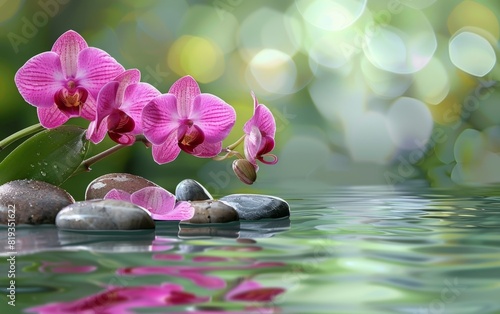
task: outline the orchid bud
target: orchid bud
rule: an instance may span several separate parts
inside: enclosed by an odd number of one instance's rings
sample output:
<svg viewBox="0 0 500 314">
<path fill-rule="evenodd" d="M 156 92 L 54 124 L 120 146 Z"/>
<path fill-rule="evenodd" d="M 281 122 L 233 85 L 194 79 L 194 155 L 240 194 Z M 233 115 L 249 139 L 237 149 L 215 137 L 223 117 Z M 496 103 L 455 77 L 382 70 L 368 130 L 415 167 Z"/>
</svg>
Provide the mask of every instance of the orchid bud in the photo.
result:
<svg viewBox="0 0 500 314">
<path fill-rule="evenodd" d="M 232 167 L 234 172 L 239 179 L 244 183 L 250 185 L 254 183 L 252 182 L 255 182 L 257 176 L 255 166 L 247 160 L 245 159 L 238 159 L 234 161 L 233 162 Z"/>
</svg>

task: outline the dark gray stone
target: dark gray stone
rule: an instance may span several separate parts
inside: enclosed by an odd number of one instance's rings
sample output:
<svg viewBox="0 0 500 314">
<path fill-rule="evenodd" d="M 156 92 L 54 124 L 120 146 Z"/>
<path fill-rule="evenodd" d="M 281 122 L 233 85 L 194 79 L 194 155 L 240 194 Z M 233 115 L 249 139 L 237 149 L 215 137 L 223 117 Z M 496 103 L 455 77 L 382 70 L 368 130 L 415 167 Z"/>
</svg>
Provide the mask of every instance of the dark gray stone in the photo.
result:
<svg viewBox="0 0 500 314">
<path fill-rule="evenodd" d="M 14 219 L 17 224 L 29 224 L 33 225 L 44 224 L 54 224 L 57 213 L 64 207 L 75 202 L 73 197 L 63 189 L 43 181 L 29 180 L 25 179 L 8 182 L 0 186 L 0 224 L 8 224 L 10 219 Z"/>
<path fill-rule="evenodd" d="M 194 207 L 195 211 L 194 216 L 189 220 L 187 222 L 195 224 L 216 223 L 223 223 L 235 221 L 239 220 L 238 214 L 234 208 L 219 201 L 209 200 L 205 200 L 203 201 L 190 201 L 191 205 Z"/>
<path fill-rule="evenodd" d="M 176 188 L 175 193 L 177 201 L 195 201 L 208 200 L 212 200 L 213 198 L 207 190 L 198 182 L 192 179 L 185 179 L 178 184 Z"/>
<path fill-rule="evenodd" d="M 56 217 L 56 226 L 63 229 L 78 230 L 97 230 L 101 231 L 108 230 L 128 230 L 151 229 L 155 229 L 155 223 L 147 211 L 140 207 L 129 202 L 108 199 L 104 200 L 93 200 L 77 202 L 62 209 Z"/>
<path fill-rule="evenodd" d="M 282 199 L 277 197 L 265 195 L 251 194 L 233 194 L 220 198 L 220 201 L 225 203 L 231 206 L 238 212 L 240 220 L 257 220 L 271 218 L 282 218 L 290 216 L 290 209 L 288 203 Z"/>
<path fill-rule="evenodd" d="M 113 189 L 117 189 L 122 190 L 131 194 L 145 187 L 156 186 L 156 184 L 142 177 L 126 173 L 111 173 L 99 177 L 93 180 L 87 187 L 85 195 L 85 200 L 98 199 L 103 199 L 108 192 Z"/>
</svg>

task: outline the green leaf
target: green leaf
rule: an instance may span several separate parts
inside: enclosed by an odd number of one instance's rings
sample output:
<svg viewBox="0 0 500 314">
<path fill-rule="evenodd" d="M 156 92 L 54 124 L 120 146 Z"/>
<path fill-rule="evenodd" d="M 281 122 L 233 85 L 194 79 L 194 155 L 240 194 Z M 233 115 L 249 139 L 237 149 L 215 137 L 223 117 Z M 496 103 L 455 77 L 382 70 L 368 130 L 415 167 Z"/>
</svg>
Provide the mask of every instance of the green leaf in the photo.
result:
<svg viewBox="0 0 500 314">
<path fill-rule="evenodd" d="M 57 128 L 40 132 L 28 139 L 13 150 L 0 164 L 0 184 L 19 179 L 31 179 L 43 181 L 56 185 L 60 185 L 71 176 L 83 161 L 89 148 L 89 142 L 85 137 L 85 129 L 70 125 L 65 125 Z"/>
</svg>

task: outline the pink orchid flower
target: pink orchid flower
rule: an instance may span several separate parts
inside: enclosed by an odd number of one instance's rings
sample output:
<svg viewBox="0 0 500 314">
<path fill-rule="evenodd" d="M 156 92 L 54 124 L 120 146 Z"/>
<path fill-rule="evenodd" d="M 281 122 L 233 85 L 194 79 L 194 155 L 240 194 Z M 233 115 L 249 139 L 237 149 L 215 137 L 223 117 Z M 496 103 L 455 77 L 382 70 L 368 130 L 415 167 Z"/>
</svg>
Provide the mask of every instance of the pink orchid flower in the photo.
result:
<svg viewBox="0 0 500 314">
<path fill-rule="evenodd" d="M 111 199 L 128 201 L 142 207 L 151 213 L 151 217 L 156 220 L 187 220 L 193 217 L 194 213 L 194 209 L 189 202 L 182 201 L 176 204 L 176 200 L 174 195 L 168 191 L 160 187 L 145 187 L 131 194 L 119 189 L 111 189 L 104 197 L 104 199 Z"/>
<path fill-rule="evenodd" d="M 141 114 L 144 107 L 147 103 L 157 96 L 161 94 L 156 88 L 149 84 L 140 82 L 140 72 L 136 69 L 132 69 L 124 72 L 119 75 L 110 82 L 104 85 L 97 97 L 97 107 L 95 120 L 90 123 L 87 133 L 87 138 L 94 143 L 98 143 L 102 141 L 107 133 L 112 140 L 120 144 L 127 145 L 132 145 L 135 141 L 135 135 L 142 134 L 141 120 Z"/>
<path fill-rule="evenodd" d="M 210 297 L 206 296 L 198 296 L 189 292 L 183 291 L 183 287 L 179 285 L 168 283 L 157 285 L 130 287 L 109 287 L 105 291 L 76 300 L 52 303 L 27 309 L 29 313 L 49 314 L 53 314 L 57 313 L 61 314 L 84 313 L 108 313 L 121 314 L 136 313 L 132 309 L 149 307 L 152 308 L 195 304 L 209 301 Z"/>
<path fill-rule="evenodd" d="M 70 118 L 80 116 L 91 121 L 95 119 L 96 107 L 95 100 L 101 87 L 125 70 L 117 61 L 104 51 L 87 45 L 86 41 L 77 32 L 70 30 L 61 35 L 54 44 L 51 51 L 38 54 L 27 61 L 17 72 L 15 76 L 15 83 L 20 93 L 26 102 L 36 107 L 40 123 L 46 128 L 54 128 L 63 124 Z"/>
<path fill-rule="evenodd" d="M 264 104 L 259 104 L 257 98 L 252 91 L 252 97 L 254 101 L 254 114 L 244 125 L 245 138 L 244 145 L 244 151 L 246 159 L 258 170 L 258 166 L 255 160 L 258 160 L 266 164 L 277 164 L 278 158 L 274 155 L 269 153 L 274 149 L 275 143 L 275 139 L 276 125 L 275 120 L 270 110 Z M 265 160 L 264 157 L 270 157 L 272 160 Z"/>
<path fill-rule="evenodd" d="M 222 149 L 222 142 L 227 136 L 234 125 L 236 114 L 232 107 L 219 98 L 211 94 L 201 93 L 197 82 L 190 76 L 185 76 L 176 81 L 171 87 L 168 93 L 158 96 L 145 106 L 142 115 L 143 130 L 145 136 L 153 145 L 152 151 L 154 160 L 160 164 L 171 162 L 178 156 L 181 150 L 198 157 L 210 158 L 219 154 Z"/>
</svg>

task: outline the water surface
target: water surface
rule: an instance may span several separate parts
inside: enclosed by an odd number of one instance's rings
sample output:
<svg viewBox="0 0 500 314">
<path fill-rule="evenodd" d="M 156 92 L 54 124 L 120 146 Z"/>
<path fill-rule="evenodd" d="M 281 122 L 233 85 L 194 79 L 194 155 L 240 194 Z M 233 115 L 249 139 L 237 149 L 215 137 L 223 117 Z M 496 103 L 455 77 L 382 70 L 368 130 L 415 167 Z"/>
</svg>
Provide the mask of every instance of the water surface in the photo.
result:
<svg viewBox="0 0 500 314">
<path fill-rule="evenodd" d="M 16 236 L 16 308 L 9 306 L 5 297 L 9 282 L 6 240 L 2 240 L 1 283 L 4 289 L 0 313 L 21 313 L 29 310 L 34 313 L 47 313 L 88 311 L 84 313 L 410 313 L 500 313 L 500 195 L 495 188 L 448 190 L 435 190 L 419 187 L 396 189 L 373 187 L 326 188 L 310 192 L 275 190 L 272 194 L 285 198 L 292 208 L 291 219 L 197 227 L 159 222 L 155 231 L 117 234 L 87 233 L 60 231 L 50 226 L 17 228 Z"/>
</svg>

